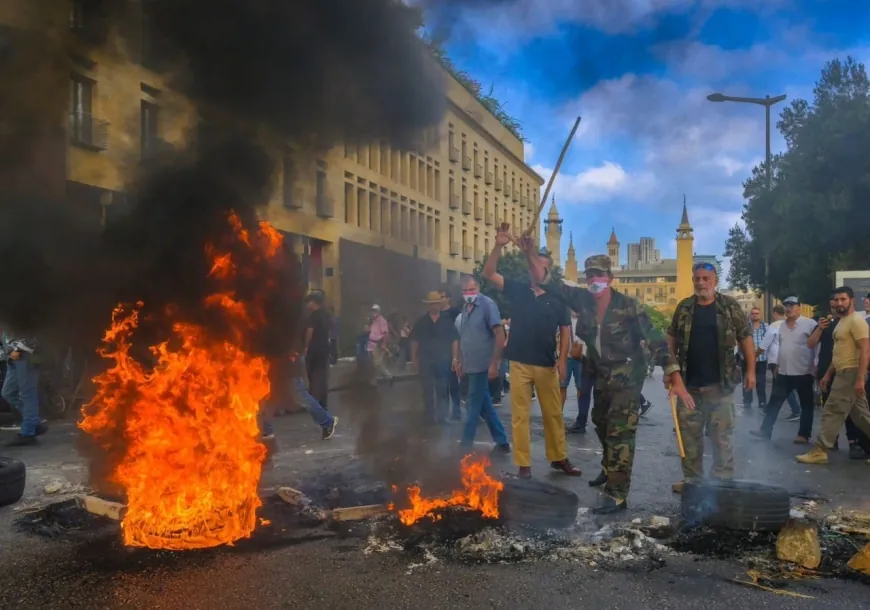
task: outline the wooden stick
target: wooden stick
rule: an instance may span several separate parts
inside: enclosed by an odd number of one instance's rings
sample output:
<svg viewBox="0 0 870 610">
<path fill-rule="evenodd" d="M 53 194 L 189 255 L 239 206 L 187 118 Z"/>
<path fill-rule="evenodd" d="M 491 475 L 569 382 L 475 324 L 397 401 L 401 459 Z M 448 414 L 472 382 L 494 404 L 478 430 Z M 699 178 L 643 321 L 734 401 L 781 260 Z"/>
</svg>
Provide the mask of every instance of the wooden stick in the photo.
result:
<svg viewBox="0 0 870 610">
<path fill-rule="evenodd" d="M 119 503 L 110 501 L 94 496 L 87 495 L 80 498 L 81 504 L 87 512 L 98 516 L 102 516 L 117 521 L 122 521 L 127 506 Z"/>
<path fill-rule="evenodd" d="M 565 143 L 552 173 L 549 179 L 536 215 L 531 224 L 524 234 L 526 236 L 531 235 L 540 218 L 543 209 L 547 200 L 556 176 L 559 172 L 560 168 L 571 142 L 572 141 L 581 121 L 581 117 L 577 117 L 574 125 Z"/>
<path fill-rule="evenodd" d="M 380 504 L 375 505 L 370 505 L 351 507 L 343 507 L 332 510 L 331 515 L 332 519 L 336 521 L 353 521 L 362 520 L 383 515 L 389 512 L 387 506 Z"/>
<path fill-rule="evenodd" d="M 677 397 L 671 393 L 670 399 L 672 414 L 675 426 L 675 428 L 680 457 L 684 459 L 685 457 L 685 452 L 679 423 L 677 405 Z"/>
</svg>

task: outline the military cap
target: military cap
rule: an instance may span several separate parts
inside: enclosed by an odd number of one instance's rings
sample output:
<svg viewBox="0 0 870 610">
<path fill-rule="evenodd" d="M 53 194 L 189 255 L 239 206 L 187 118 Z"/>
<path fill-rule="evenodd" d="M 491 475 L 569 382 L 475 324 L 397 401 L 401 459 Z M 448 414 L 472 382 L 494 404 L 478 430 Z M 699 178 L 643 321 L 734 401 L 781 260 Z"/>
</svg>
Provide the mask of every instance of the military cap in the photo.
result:
<svg viewBox="0 0 870 610">
<path fill-rule="evenodd" d="M 597 270 L 609 273 L 611 272 L 611 260 L 609 256 L 601 254 L 602 255 L 594 255 L 585 259 L 584 264 L 584 270 L 587 272 L 591 270 Z"/>
</svg>

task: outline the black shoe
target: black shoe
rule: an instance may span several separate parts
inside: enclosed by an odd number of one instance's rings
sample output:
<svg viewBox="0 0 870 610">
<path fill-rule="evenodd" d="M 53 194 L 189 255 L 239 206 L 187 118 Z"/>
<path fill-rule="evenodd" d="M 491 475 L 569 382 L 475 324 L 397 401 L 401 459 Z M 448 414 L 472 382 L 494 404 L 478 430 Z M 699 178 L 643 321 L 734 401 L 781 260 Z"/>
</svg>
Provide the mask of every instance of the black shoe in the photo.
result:
<svg viewBox="0 0 870 610">
<path fill-rule="evenodd" d="M 566 432 L 574 434 L 586 434 L 586 425 L 579 426 L 575 423 L 574 425 L 570 426 L 566 426 Z"/>
<path fill-rule="evenodd" d="M 43 435 L 48 432 L 48 427 L 46 423 L 44 421 L 36 426 L 35 436 L 39 436 Z"/>
<path fill-rule="evenodd" d="M 856 443 L 851 443 L 849 447 L 849 459 L 861 460 L 867 458 L 868 454 Z"/>
<path fill-rule="evenodd" d="M 796 422 L 800 421 L 801 417 L 801 413 L 792 413 L 787 419 L 787 421 L 792 422 Z"/>
<path fill-rule="evenodd" d="M 750 430 L 750 434 L 755 437 L 760 438 L 766 440 L 771 440 L 771 434 L 765 433 L 764 431 L 760 430 Z"/>
<path fill-rule="evenodd" d="M 334 416 L 332 422 L 329 426 L 322 429 L 322 440 L 328 440 L 332 438 L 335 432 L 336 427 L 338 422 L 338 418 Z"/>
<path fill-rule="evenodd" d="M 518 478 L 527 480 L 532 478 L 531 469 L 530 467 L 519 467 L 518 472 Z"/>
<path fill-rule="evenodd" d="M 641 404 L 639 413 L 640 417 L 646 417 L 647 413 L 652 409 L 653 405 L 650 401 L 646 400 L 645 402 Z"/>
<path fill-rule="evenodd" d="M 595 479 L 589 481 L 588 483 L 590 487 L 598 487 L 605 484 L 608 478 L 606 473 L 603 469 Z"/>
<path fill-rule="evenodd" d="M 604 498 L 600 504 L 592 508 L 592 513 L 597 514 L 611 514 L 628 509 L 627 501 L 624 499 L 617 499 L 609 495 Z"/>
<path fill-rule="evenodd" d="M 506 444 L 496 445 L 492 450 L 491 454 L 496 457 L 508 455 L 511 453 L 511 447 L 509 443 L 504 443 Z"/>
<path fill-rule="evenodd" d="M 39 444 L 35 435 L 27 435 L 17 434 L 15 438 L 7 443 L 7 446 L 11 447 L 28 446 Z"/>
</svg>

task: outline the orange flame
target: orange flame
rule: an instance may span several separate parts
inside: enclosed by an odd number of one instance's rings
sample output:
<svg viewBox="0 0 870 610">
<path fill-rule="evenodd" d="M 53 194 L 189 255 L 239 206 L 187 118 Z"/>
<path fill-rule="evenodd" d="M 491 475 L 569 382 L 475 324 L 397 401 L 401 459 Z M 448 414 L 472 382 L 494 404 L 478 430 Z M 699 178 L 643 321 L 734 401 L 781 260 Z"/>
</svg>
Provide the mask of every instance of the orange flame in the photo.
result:
<svg viewBox="0 0 870 610">
<path fill-rule="evenodd" d="M 398 510 L 399 519 L 404 524 L 409 526 L 424 518 L 429 518 L 436 522 L 443 517 L 435 511 L 449 507 L 461 507 L 481 512 L 485 518 L 499 518 L 498 498 L 499 493 L 504 487 L 503 483 L 488 475 L 486 469 L 492 464 L 487 457 L 469 454 L 462 459 L 460 467 L 463 489 L 453 491 L 449 498 L 423 498 L 420 486 L 411 486 L 407 489 L 410 508 Z M 391 504 L 390 509 L 395 511 L 395 506 Z"/>
<path fill-rule="evenodd" d="M 116 307 L 99 354 L 114 364 L 94 379 L 98 391 L 84 409 L 80 427 L 106 446 L 121 435 L 125 440 L 123 457 L 111 476 L 127 493 L 127 510 L 122 525 L 125 545 L 178 550 L 219 546 L 249 536 L 257 525 L 256 510 L 261 504 L 257 489 L 267 451 L 260 439 L 258 423 L 259 403 L 270 393 L 267 359 L 249 354 L 235 344 L 210 338 L 204 328 L 185 322 L 175 322 L 170 339 L 150 348 L 156 365 L 147 368 L 131 356 L 131 335 L 138 324 L 138 308 Z M 260 303 L 239 302 L 230 289 L 205 299 L 204 307 L 222 310 L 230 323 L 231 336 L 242 338 L 247 330 L 256 329 L 265 316 Z M 239 241 L 256 253 L 258 263 L 276 256 L 281 235 L 265 222 L 253 236 L 234 215 L 229 218 Z M 211 246 L 206 249 L 213 263 L 211 277 L 228 281 L 240 273 L 231 256 Z"/>
</svg>

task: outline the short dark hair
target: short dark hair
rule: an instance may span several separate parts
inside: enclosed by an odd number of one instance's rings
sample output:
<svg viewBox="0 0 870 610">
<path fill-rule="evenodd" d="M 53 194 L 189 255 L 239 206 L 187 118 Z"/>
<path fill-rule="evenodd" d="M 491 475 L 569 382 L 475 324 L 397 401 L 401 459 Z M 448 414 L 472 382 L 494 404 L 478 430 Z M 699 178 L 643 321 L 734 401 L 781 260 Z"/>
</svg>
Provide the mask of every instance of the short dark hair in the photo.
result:
<svg viewBox="0 0 870 610">
<path fill-rule="evenodd" d="M 315 304 L 322 305 L 324 302 L 324 296 L 323 292 L 318 291 L 314 291 L 306 296 L 306 301 L 314 302 Z"/>
<path fill-rule="evenodd" d="M 779 315 L 784 315 L 785 313 L 785 309 L 782 305 L 777 305 L 772 308 L 773 312 Z"/>
<path fill-rule="evenodd" d="M 854 298 L 854 292 L 852 288 L 848 286 L 840 286 L 834 290 L 834 294 L 846 294 L 850 298 Z"/>
</svg>

